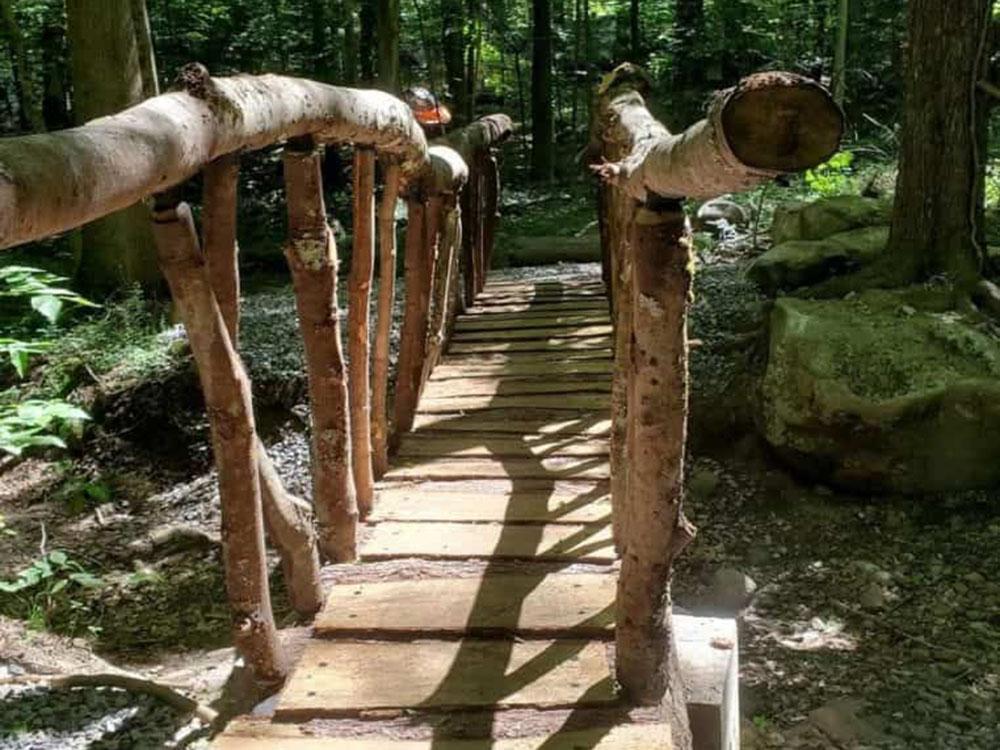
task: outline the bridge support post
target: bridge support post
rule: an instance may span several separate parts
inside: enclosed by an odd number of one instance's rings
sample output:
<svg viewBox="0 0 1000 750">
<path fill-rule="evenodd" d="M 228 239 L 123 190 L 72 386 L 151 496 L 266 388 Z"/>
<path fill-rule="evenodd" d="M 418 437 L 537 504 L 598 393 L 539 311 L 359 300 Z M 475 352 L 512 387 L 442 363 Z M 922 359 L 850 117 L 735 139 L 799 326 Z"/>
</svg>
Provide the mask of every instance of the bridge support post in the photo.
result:
<svg viewBox="0 0 1000 750">
<path fill-rule="evenodd" d="M 637 212 L 632 227 L 632 341 L 628 375 L 628 420 L 631 433 L 626 532 L 622 543 L 622 565 L 618 586 L 616 633 L 618 678 L 630 698 L 641 705 L 663 704 L 670 712 L 676 741 L 687 728 L 684 690 L 679 675 L 671 621 L 670 577 L 673 561 L 693 537 L 694 530 L 682 513 L 684 459 L 688 397 L 687 310 L 691 279 L 691 239 L 680 203 L 652 196 Z"/>
<path fill-rule="evenodd" d="M 337 262 L 334 238 L 326 220 L 319 155 L 311 139 L 288 142 L 284 158 L 290 236 L 285 251 L 292 275 L 307 365 L 312 416 L 312 459 L 313 499 L 319 530 L 319 545 L 324 558 L 336 562 L 346 562 L 356 559 L 358 511 L 353 474 L 348 402 L 347 374 L 341 345 L 337 296 Z"/>
<path fill-rule="evenodd" d="M 197 367 L 211 426 L 213 447 L 218 474 L 222 516 L 222 540 L 226 587 L 233 618 L 233 634 L 236 647 L 260 681 L 279 684 L 286 675 L 286 665 L 278 639 L 271 606 L 265 554 L 260 484 L 257 467 L 257 443 L 249 382 L 231 341 L 220 308 L 215 299 L 189 207 L 163 196 L 154 214 L 154 236 L 159 262 L 183 321 Z"/>
<path fill-rule="evenodd" d="M 369 148 L 355 147 L 353 170 L 353 238 L 349 284 L 348 328 L 350 409 L 353 467 L 359 513 L 363 519 L 371 512 L 374 500 L 374 482 L 372 462 L 369 334 L 370 330 L 370 292 L 373 274 L 374 254 L 374 211 L 375 151 Z"/>
<path fill-rule="evenodd" d="M 319 562 L 311 514 L 304 502 L 286 491 L 259 437 L 256 442 L 257 458 L 265 527 L 269 538 L 279 553 L 291 607 L 306 617 L 314 614 L 322 607 L 323 595 L 319 574 Z M 236 223 L 238 192 L 239 160 L 237 155 L 231 154 L 214 161 L 204 168 L 203 245 L 209 279 L 234 349 L 238 350 L 239 307 L 240 293 Z"/>
<path fill-rule="evenodd" d="M 389 468 L 388 453 L 389 425 L 388 412 L 388 380 L 390 347 L 395 298 L 397 252 L 395 211 L 399 193 L 400 171 L 398 162 L 391 161 L 386 164 L 384 172 L 384 187 L 378 211 L 379 275 L 379 289 L 375 343 L 373 355 L 372 431 L 374 476 L 379 479 Z"/>
</svg>

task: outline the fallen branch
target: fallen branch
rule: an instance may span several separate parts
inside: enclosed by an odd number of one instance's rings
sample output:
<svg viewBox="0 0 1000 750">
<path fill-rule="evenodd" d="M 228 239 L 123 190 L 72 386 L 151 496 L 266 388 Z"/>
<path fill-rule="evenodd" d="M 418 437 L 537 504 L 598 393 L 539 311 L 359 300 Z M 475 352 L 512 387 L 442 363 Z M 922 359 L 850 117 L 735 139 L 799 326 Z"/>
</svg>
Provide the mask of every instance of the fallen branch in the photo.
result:
<svg viewBox="0 0 1000 750">
<path fill-rule="evenodd" d="M 205 724 L 212 724 L 218 719 L 218 712 L 206 705 L 177 691 L 168 685 L 150 680 L 137 675 L 114 673 L 97 673 L 93 674 L 48 675 L 19 675 L 0 679 L 0 685 L 21 684 L 43 684 L 51 688 L 102 687 L 123 689 L 130 692 L 146 694 L 158 699 L 183 713 L 192 713 Z"/>
</svg>

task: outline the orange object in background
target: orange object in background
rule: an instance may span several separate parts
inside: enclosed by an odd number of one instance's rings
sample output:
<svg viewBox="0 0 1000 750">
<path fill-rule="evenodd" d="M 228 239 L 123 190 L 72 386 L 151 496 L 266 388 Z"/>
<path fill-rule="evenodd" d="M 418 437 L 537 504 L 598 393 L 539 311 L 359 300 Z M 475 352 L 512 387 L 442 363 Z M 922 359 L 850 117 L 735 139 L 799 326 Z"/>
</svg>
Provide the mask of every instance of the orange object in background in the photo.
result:
<svg viewBox="0 0 1000 750">
<path fill-rule="evenodd" d="M 411 87 L 402 93 L 403 100 L 409 105 L 419 123 L 423 126 L 445 126 L 451 122 L 452 116 L 449 109 L 441 103 L 434 94 L 424 87 Z"/>
</svg>

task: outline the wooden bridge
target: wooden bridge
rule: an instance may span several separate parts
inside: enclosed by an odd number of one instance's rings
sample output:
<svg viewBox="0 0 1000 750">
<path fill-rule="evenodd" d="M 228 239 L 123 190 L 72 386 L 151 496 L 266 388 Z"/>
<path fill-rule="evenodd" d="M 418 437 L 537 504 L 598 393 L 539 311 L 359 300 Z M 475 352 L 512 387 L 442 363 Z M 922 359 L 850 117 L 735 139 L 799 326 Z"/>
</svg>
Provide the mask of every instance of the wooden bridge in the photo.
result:
<svg viewBox="0 0 1000 750">
<path fill-rule="evenodd" d="M 615 690 L 612 655 L 617 559 L 612 538 L 608 448 L 612 355 L 611 328 L 605 290 L 599 277 L 583 276 L 540 282 L 492 282 L 456 322 L 449 354 L 434 369 L 420 402 L 413 432 L 403 438 L 396 460 L 377 488 L 378 501 L 360 549 L 362 566 L 335 566 L 326 605 L 314 622 L 313 635 L 280 695 L 272 718 L 236 720 L 215 745 L 223 750 L 304 749 L 535 748 L 647 750 L 669 747 L 670 729 L 651 711 L 630 710 Z M 703 747 L 723 747 L 710 739 L 728 719 L 721 716 L 724 685 L 735 685 L 735 627 L 726 620 L 675 618 L 692 678 L 700 687 L 692 702 Z"/>
<path fill-rule="evenodd" d="M 645 109 L 646 78 L 635 66 L 622 65 L 599 87 L 590 159 L 598 176 L 603 275 L 538 282 L 487 281 L 499 210 L 498 150 L 513 128 L 506 115 L 487 116 L 430 145 L 405 104 L 387 94 L 274 76 L 213 78 L 198 64 L 180 74 L 182 89 L 68 132 L 0 141 L 0 248 L 59 233 L 154 195 L 152 218 L 159 262 L 186 330 L 206 401 L 220 486 L 223 555 L 235 646 L 258 679 L 278 693 L 268 717 L 236 720 L 218 740 L 217 747 L 358 750 L 672 750 L 733 748 L 736 641 L 732 623 L 671 616 L 671 564 L 695 535 L 682 510 L 687 407 L 687 309 L 691 279 L 690 238 L 680 198 L 705 198 L 816 165 L 834 153 L 842 131 L 842 114 L 819 84 L 786 73 L 758 74 L 719 94 L 705 119 L 678 136 L 670 133 Z M 309 379 L 313 491 L 310 505 L 286 493 L 256 433 L 250 387 L 238 350 L 239 308 L 236 208 L 240 152 L 282 142 L 290 235 L 284 249 L 292 277 Z M 341 349 L 336 244 L 328 224 L 319 159 L 325 143 L 354 146 L 352 247 L 347 328 L 349 365 Z M 279 554 L 292 608 L 315 623 L 305 649 L 291 663 L 273 621 L 264 532 Z M 405 307 L 395 385 L 390 392 L 389 350 L 395 289 L 397 196 L 406 200 Z M 201 231 L 176 188 L 200 172 L 203 191 Z M 377 246 L 380 281 L 375 331 L 368 312 Z"/>
</svg>

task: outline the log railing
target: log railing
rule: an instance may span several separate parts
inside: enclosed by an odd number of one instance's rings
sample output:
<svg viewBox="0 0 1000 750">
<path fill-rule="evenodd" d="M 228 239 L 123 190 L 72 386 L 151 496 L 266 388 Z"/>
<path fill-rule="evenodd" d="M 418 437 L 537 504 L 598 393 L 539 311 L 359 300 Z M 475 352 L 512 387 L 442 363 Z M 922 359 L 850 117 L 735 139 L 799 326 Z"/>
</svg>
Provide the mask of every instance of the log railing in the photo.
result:
<svg viewBox="0 0 1000 750">
<path fill-rule="evenodd" d="M 409 212 L 406 241 L 406 305 L 395 407 L 396 431 L 409 429 L 421 387 L 441 349 L 458 300 L 458 248 L 463 234 L 458 206 L 470 171 L 463 156 L 486 158 L 487 166 L 471 170 L 475 185 L 492 180 L 493 150 L 510 132 L 510 121 L 501 115 L 488 117 L 449 137 L 465 151 L 442 144 L 430 147 L 406 104 L 387 94 L 270 75 L 214 78 L 197 63 L 182 70 L 179 90 L 75 129 L 0 141 L 0 249 L 63 232 L 154 195 L 153 224 L 159 262 L 188 335 L 205 399 L 219 479 L 224 564 L 236 645 L 259 679 L 277 684 L 287 672 L 272 613 L 264 546 L 264 529 L 279 553 L 293 608 L 309 617 L 321 607 L 320 560 L 347 561 L 355 559 L 358 520 L 373 507 L 375 477 L 385 471 L 389 442 L 389 347 L 395 291 L 397 197 L 405 197 Z M 305 351 L 312 419 L 312 507 L 286 492 L 256 432 L 250 384 L 238 350 L 240 284 L 236 235 L 239 153 L 283 142 L 289 233 L 284 250 L 291 272 Z M 320 166 L 322 148 L 328 143 L 353 145 L 354 242 L 349 283 L 348 358 L 345 362 L 339 331 L 337 249 L 327 218 Z M 200 238 L 191 212 L 175 188 L 201 171 L 203 175 L 202 231 Z M 489 253 L 483 239 L 491 229 L 478 229 L 475 258 L 465 260 L 462 275 L 482 278 Z M 496 216 L 496 189 L 478 191 L 468 213 L 482 217 Z M 379 294 L 373 347 L 369 307 L 378 238 Z M 384 186 L 376 217 L 376 166 L 380 159 Z"/>
<path fill-rule="evenodd" d="M 616 675 L 629 698 L 640 704 L 663 705 L 671 712 L 676 740 L 685 735 L 684 693 L 679 683 L 671 627 L 670 579 L 673 562 L 693 537 L 694 529 L 686 520 L 682 508 L 688 385 L 687 307 L 691 291 L 692 264 L 690 231 L 681 205 L 684 198 L 707 198 L 745 189 L 783 173 L 799 171 L 823 162 L 836 150 L 843 130 L 842 114 L 827 92 L 815 82 L 785 73 L 756 74 L 717 96 L 706 118 L 678 136 L 670 133 L 647 110 L 643 96 L 649 91 L 644 72 L 626 63 L 607 76 L 597 92 L 590 151 L 593 169 L 601 179 L 598 201 L 606 278 L 609 282 L 615 328 L 611 452 L 614 535 L 622 560 L 618 587 L 616 627 Z"/>
</svg>

